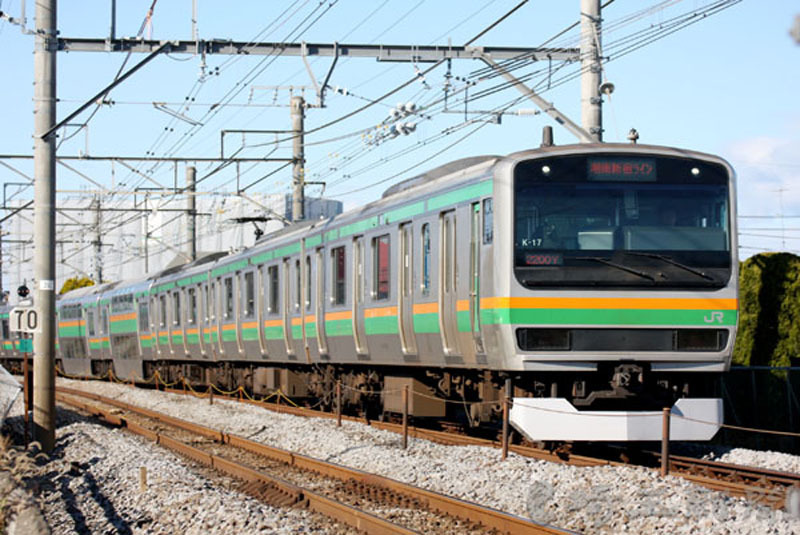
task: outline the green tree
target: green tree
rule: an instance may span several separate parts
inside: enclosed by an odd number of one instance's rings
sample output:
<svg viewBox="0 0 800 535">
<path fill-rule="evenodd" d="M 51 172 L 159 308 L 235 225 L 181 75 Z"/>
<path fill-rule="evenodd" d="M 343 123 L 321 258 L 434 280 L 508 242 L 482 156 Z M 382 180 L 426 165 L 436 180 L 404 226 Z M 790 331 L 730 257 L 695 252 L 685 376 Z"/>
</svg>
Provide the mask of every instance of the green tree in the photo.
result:
<svg viewBox="0 0 800 535">
<path fill-rule="evenodd" d="M 75 289 L 85 287 L 92 286 L 96 283 L 87 277 L 77 277 L 77 276 L 68 279 L 65 281 L 59 293 L 62 295 L 66 293 Z"/>
</svg>

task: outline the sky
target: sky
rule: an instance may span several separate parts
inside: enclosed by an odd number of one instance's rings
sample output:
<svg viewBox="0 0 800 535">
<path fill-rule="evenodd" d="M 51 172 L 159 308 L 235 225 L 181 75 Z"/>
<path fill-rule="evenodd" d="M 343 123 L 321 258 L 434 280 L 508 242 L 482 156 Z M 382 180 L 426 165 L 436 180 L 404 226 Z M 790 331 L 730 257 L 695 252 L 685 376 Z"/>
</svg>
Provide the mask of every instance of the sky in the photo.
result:
<svg viewBox="0 0 800 535">
<path fill-rule="evenodd" d="M 731 6 L 651 43 L 620 53 L 627 38 L 668 26 L 676 17 L 703 13 L 713 0 L 614 0 L 603 11 L 604 78 L 616 87 L 604 104 L 605 141 L 625 141 L 629 130 L 636 127 L 642 143 L 681 147 L 721 155 L 737 169 L 741 258 L 763 251 L 800 251 L 800 46 L 788 34 L 800 9 L 800 2 L 782 0 L 730 2 Z M 326 183 L 309 187 L 308 193 L 343 200 L 346 210 L 378 198 L 391 183 L 456 159 L 481 154 L 506 154 L 538 146 L 544 125 L 554 125 L 556 144 L 574 143 L 575 138 L 545 115 L 515 114 L 536 107 L 495 77 L 485 77 L 485 65 L 475 60 L 452 61 L 447 111 L 442 104 L 448 66 L 442 65 L 421 77 L 416 74 L 431 66 L 351 58 L 339 60 L 328 83 L 341 92 L 328 91 L 325 108 L 310 107 L 305 115 L 306 137 L 306 180 Z M 105 106 L 93 106 L 73 121 L 89 127 L 62 130 L 58 155 L 218 157 L 221 129 L 282 130 L 290 128 L 289 87 L 313 104 L 317 100 L 302 60 L 296 57 L 169 55 L 158 57 L 112 91 Z M 513 9 L 521 0 L 276 0 L 220 2 L 197 0 L 197 30 L 200 39 L 406 44 L 464 44 Z M 5 20 L 0 22 L 0 86 L 4 103 L 0 133 L 0 154 L 32 154 L 33 38 Z M 472 44 L 479 46 L 578 46 L 577 27 L 549 41 L 578 20 L 580 0 L 530 0 Z M 145 185 L 182 183 L 184 170 L 168 164 L 134 164 L 134 172 L 118 164 L 70 161 L 71 169 L 58 166 L 59 199 L 76 199 L 99 188 L 90 181 L 121 192 L 104 200 L 111 204 L 129 201 L 124 192 Z M 73 111 L 144 56 L 118 53 L 63 52 L 58 54 L 57 86 L 59 119 Z M 289 192 L 291 172 L 273 163 L 231 165 L 212 174 L 218 164 L 198 164 L 199 190 L 220 195 L 243 188 L 264 193 Z M 575 64 L 536 62 L 514 71 L 576 122 L 580 122 L 580 87 Z M 58 26 L 61 37 L 107 37 L 110 24 L 110 0 L 59 1 Z M 155 39 L 192 39 L 192 0 L 158 0 L 143 36 Z M 224 155 L 290 157 L 291 143 L 275 143 L 275 134 L 226 135 Z M 137 36 L 153 0 L 126 0 L 117 6 L 116 36 Z M 416 131 L 378 143 L 376 137 L 392 106 L 412 102 L 419 111 L 403 121 L 415 123 Z M 33 174 L 30 161 L 0 160 L 0 177 L 7 184 Z M 0 9 L 12 17 L 21 16 L 21 0 L 0 0 Z M 310 60 L 317 81 L 325 78 L 331 59 Z M 9 185 L 5 191 L 14 201 L 32 198 L 32 190 Z M 498 125 L 480 111 L 508 110 Z M 155 108 L 154 102 L 180 113 L 192 123 Z M 406 88 L 376 103 L 387 92 L 416 77 Z M 28 28 L 33 26 L 34 1 L 27 0 Z M 372 107 L 336 121 L 372 101 Z"/>
</svg>

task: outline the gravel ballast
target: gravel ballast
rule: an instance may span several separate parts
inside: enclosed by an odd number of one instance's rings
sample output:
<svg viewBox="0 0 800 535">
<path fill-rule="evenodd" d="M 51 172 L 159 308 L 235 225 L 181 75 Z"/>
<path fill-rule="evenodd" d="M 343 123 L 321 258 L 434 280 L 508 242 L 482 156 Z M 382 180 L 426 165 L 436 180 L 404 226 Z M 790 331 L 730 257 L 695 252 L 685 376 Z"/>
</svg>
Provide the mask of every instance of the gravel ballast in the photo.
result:
<svg viewBox="0 0 800 535">
<path fill-rule="evenodd" d="M 560 527 L 588 533 L 734 533 L 779 534 L 800 533 L 800 520 L 790 514 L 699 487 L 678 477 L 660 478 L 657 472 L 637 467 L 573 467 L 512 455 L 504 462 L 496 449 L 474 446 L 446 446 L 411 438 L 409 450 L 401 450 L 401 436 L 347 420 L 338 429 L 334 420 L 278 414 L 252 405 L 216 399 L 211 406 L 206 399 L 130 388 L 124 385 L 59 379 L 59 384 L 96 393 L 292 451 L 382 475 Z M 164 511 L 200 509 L 208 517 L 201 520 L 188 513 L 198 527 L 248 518 L 260 505 L 229 493 L 213 497 L 210 504 L 195 503 L 177 490 L 167 491 L 147 508 L 137 493 L 139 454 L 156 463 L 161 451 L 114 431 L 115 440 L 126 441 L 124 452 L 116 456 L 110 451 L 100 458 L 113 466 L 101 488 L 122 480 L 128 482 L 128 498 L 144 511 L 143 518 L 162 518 Z M 62 438 L 68 449 L 79 443 L 90 443 L 94 440 L 86 423 L 74 430 L 69 425 L 58 433 L 63 437 L 70 433 L 82 439 Z M 183 479 L 157 468 L 167 489 L 174 481 Z M 283 512 L 280 522 L 299 522 L 292 531 L 302 531 L 302 515 L 290 518 Z M 187 474 L 185 479 L 204 489 L 209 482 L 194 479 Z M 86 463 L 97 455 L 81 454 L 81 463 Z M 128 469 L 121 464 L 130 459 L 138 460 Z M 729 462 L 742 462 L 743 456 L 725 458 Z M 758 451 L 761 462 L 773 454 Z"/>
<path fill-rule="evenodd" d="M 20 482 L 34 491 L 45 520 L 54 534 L 104 534 L 108 533 L 193 534 L 263 533 L 268 534 L 325 534 L 343 532 L 329 527 L 323 518 L 302 510 L 273 508 L 235 490 L 241 482 L 202 474 L 202 470 L 168 451 L 127 432 L 89 422 L 59 407 L 57 418 L 57 445 L 54 457 L 47 463 L 28 463 L 26 471 L 13 474 L 19 481 L 15 492 L 22 493 Z M 19 525 L 20 515 L 11 515 L 8 533 L 15 535 L 30 535 L 41 531 L 29 531 L 28 524 Z M 11 416 L 23 414 L 19 400 L 11 410 Z M 140 488 L 142 467 L 146 470 L 146 489 Z M 0 478 L 11 476 L 10 472 L 0 472 Z"/>
</svg>

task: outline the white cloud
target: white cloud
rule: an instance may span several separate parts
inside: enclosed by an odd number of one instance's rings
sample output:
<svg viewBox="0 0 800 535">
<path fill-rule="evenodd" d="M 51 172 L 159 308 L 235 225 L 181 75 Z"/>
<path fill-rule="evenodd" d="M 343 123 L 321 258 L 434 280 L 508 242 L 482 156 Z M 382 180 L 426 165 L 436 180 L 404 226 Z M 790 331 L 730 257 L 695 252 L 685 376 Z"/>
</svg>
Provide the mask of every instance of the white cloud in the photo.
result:
<svg viewBox="0 0 800 535">
<path fill-rule="evenodd" d="M 736 169 L 738 177 L 738 212 L 740 216 L 769 216 L 765 218 L 755 218 L 739 217 L 740 244 L 748 247 L 741 250 L 742 257 L 750 256 L 762 249 L 800 253 L 800 231 L 792 229 L 800 229 L 800 217 L 787 217 L 800 215 L 800 138 L 781 138 L 761 136 L 735 142 L 723 154 Z"/>
</svg>

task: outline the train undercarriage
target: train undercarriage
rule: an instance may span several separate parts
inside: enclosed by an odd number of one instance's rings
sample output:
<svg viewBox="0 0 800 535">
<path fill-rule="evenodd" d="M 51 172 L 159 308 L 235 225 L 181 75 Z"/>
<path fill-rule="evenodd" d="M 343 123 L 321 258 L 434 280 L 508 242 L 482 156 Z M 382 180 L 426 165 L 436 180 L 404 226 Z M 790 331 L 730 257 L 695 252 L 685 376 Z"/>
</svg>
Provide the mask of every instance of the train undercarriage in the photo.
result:
<svg viewBox="0 0 800 535">
<path fill-rule="evenodd" d="M 596 416 L 594 425 L 610 428 L 601 415 L 626 413 L 660 414 L 664 407 L 686 407 L 698 401 L 719 398 L 717 373 L 654 373 L 646 363 L 622 362 L 600 364 L 595 372 L 581 374 L 558 372 L 504 372 L 484 370 L 331 365 L 327 364 L 272 366 L 259 366 L 251 362 L 232 361 L 212 363 L 163 360 L 143 362 L 143 378 L 153 378 L 157 372 L 162 384 L 182 384 L 183 380 L 196 391 L 205 392 L 211 384 L 219 391 L 234 391 L 241 387 L 248 395 L 261 398 L 277 393 L 296 404 L 328 411 L 336 410 L 337 384 L 340 388 L 343 413 L 378 420 L 397 418 L 404 411 L 403 390 L 408 389 L 408 415 L 416 421 L 449 426 L 456 425 L 469 432 L 494 434 L 502 422 L 502 402 L 506 395 L 513 400 L 518 416 L 526 408 L 549 412 L 569 429 L 569 411 L 582 416 L 580 426 L 585 425 Z M 92 376 L 106 378 L 113 369 L 112 360 L 93 360 L 91 366 Z M 3 364 L 13 372 L 22 373 L 22 359 L 9 359 Z M 534 441 L 541 437 L 529 436 L 523 426 L 516 425 L 524 436 Z M 63 370 L 59 360 L 56 368 Z M 559 440 L 556 436 L 544 440 Z"/>
</svg>

